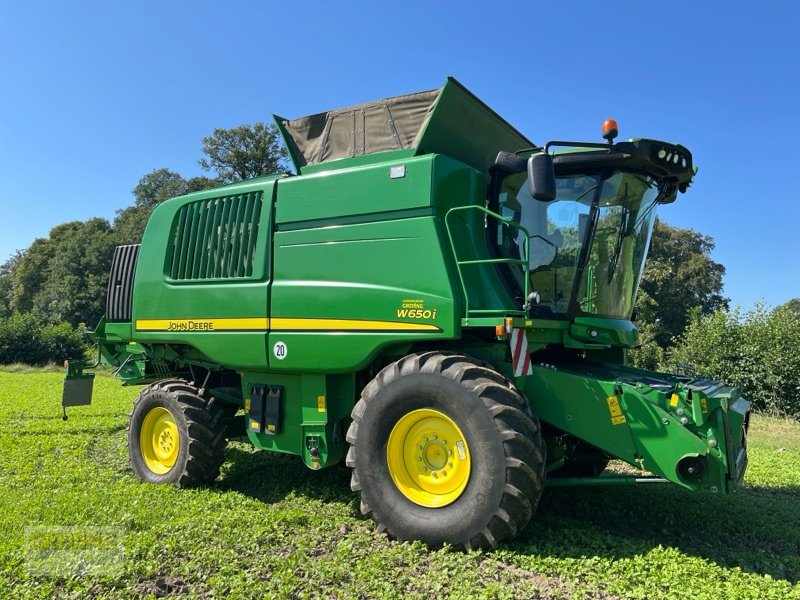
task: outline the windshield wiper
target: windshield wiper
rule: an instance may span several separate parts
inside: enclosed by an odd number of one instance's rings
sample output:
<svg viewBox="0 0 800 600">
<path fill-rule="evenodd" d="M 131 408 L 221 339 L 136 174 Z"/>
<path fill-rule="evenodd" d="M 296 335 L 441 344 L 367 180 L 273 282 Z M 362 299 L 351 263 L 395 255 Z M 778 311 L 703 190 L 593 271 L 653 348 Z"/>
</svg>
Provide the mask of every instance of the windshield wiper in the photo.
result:
<svg viewBox="0 0 800 600">
<path fill-rule="evenodd" d="M 623 244 L 624 238 L 627 237 L 627 223 L 630 213 L 628 206 L 628 183 L 626 182 L 624 188 L 624 195 L 622 201 L 622 211 L 613 254 L 608 265 L 607 276 L 607 283 L 610 284 L 613 278 L 617 267 Z"/>
</svg>

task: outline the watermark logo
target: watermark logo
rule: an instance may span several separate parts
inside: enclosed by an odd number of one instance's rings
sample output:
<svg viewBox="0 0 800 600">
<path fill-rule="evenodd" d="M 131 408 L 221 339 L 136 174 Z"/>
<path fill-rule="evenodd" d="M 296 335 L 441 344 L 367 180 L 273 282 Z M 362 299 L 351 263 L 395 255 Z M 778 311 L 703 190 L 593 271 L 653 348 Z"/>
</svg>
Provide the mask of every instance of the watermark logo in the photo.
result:
<svg viewBox="0 0 800 600">
<path fill-rule="evenodd" d="M 25 560 L 26 570 L 30 575 L 56 577 L 66 577 L 82 575 L 99 576 L 112 576 L 120 574 L 124 560 L 123 529 L 118 527 L 68 526 L 37 526 L 25 528 Z"/>
</svg>

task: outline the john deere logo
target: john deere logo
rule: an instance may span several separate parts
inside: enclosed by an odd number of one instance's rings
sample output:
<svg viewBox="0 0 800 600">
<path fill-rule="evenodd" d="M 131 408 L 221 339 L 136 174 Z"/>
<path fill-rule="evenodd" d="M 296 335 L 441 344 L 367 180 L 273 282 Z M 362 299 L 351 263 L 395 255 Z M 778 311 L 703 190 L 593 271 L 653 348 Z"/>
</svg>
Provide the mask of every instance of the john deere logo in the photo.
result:
<svg viewBox="0 0 800 600">
<path fill-rule="evenodd" d="M 214 323 L 210 321 L 202 321 L 183 320 L 179 321 L 169 321 L 168 331 L 214 331 Z"/>
</svg>

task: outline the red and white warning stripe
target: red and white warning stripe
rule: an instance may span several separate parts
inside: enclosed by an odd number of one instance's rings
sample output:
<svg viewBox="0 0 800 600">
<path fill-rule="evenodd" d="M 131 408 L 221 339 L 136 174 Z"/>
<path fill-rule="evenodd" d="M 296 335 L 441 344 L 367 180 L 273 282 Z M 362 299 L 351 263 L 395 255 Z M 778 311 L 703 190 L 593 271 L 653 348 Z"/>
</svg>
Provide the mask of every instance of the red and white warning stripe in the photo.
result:
<svg viewBox="0 0 800 600">
<path fill-rule="evenodd" d="M 530 375 L 533 373 L 530 355 L 528 351 L 528 344 L 524 329 L 513 329 L 509 337 L 509 341 L 511 350 L 514 374 L 516 377 Z"/>
</svg>

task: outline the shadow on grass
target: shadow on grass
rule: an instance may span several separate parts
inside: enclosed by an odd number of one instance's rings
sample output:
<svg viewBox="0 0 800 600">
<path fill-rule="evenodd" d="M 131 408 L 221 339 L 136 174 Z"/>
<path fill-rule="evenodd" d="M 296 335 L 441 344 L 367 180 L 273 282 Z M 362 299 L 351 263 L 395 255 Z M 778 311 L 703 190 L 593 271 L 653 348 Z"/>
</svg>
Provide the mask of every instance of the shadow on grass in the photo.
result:
<svg viewBox="0 0 800 600">
<path fill-rule="evenodd" d="M 724 567 L 738 567 L 742 570 L 796 583 L 800 580 L 800 486 L 773 488 L 745 487 L 730 496 L 687 491 L 669 485 L 645 487 L 546 489 L 531 524 L 514 541 L 500 547 L 518 554 L 572 558 L 595 556 L 613 559 L 641 556 L 658 547 L 673 547 L 685 554 L 704 558 Z M 342 464 L 315 473 L 305 467 L 299 457 L 265 452 L 251 452 L 234 447 L 227 450 L 224 477 L 216 486 L 219 490 L 237 491 L 267 503 L 276 503 L 290 495 L 299 495 L 319 501 L 339 503 L 348 507 L 352 514 L 360 516 L 358 495 L 349 491 L 350 473 Z"/>
<path fill-rule="evenodd" d="M 313 471 L 306 467 L 298 456 L 260 451 L 251 452 L 230 446 L 226 451 L 226 463 L 223 469 L 223 479 L 216 484 L 217 489 L 237 491 L 267 503 L 277 503 L 290 494 L 299 495 L 326 502 L 336 502 L 348 505 L 358 513 L 358 500 L 356 495 L 350 492 L 350 473 L 343 463 L 318 471 Z"/>
<path fill-rule="evenodd" d="M 533 521 L 508 548 L 521 554 L 564 557 L 598 556 L 612 559 L 639 556 L 659 546 L 676 548 L 684 554 L 701 557 L 724 567 L 738 567 L 742 570 L 796 583 L 800 580 L 800 486 L 773 488 L 744 487 L 731 496 L 689 491 L 666 485 L 653 487 L 549 489 L 545 491 Z"/>
</svg>

